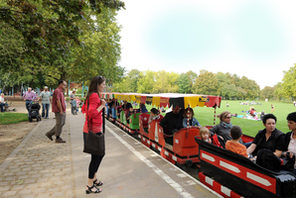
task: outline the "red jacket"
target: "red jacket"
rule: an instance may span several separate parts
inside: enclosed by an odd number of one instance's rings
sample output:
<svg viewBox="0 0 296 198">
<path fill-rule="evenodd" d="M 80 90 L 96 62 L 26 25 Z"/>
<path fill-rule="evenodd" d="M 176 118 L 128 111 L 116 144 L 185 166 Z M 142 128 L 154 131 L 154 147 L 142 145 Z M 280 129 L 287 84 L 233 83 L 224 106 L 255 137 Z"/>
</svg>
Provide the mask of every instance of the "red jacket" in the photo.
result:
<svg viewBox="0 0 296 198">
<path fill-rule="evenodd" d="M 86 114 L 85 121 L 83 129 L 83 132 L 88 133 L 88 120 L 90 121 L 89 126 L 91 130 L 91 131 L 95 133 L 102 132 L 102 126 L 103 122 L 102 117 L 102 109 L 99 113 L 97 109 L 101 104 L 101 101 L 98 94 L 96 93 L 92 93 L 89 98 L 83 106 L 82 108 L 82 112 Z M 87 109 L 88 102 L 89 100 L 89 106 L 87 111 Z"/>
</svg>

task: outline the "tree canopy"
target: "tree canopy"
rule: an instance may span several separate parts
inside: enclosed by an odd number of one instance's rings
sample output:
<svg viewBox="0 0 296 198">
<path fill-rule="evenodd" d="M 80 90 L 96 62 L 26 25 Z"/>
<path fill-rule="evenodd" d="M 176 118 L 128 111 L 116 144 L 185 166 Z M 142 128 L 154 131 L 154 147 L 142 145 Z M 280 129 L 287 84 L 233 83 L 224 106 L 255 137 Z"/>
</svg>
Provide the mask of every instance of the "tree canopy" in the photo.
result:
<svg viewBox="0 0 296 198">
<path fill-rule="evenodd" d="M 124 70 L 117 65 L 120 57 L 119 32 L 120 29 L 115 20 L 116 12 L 120 9 L 124 8 L 124 3 L 119 0 L 44 0 L 40 1 L 30 0 L 5 0 L 0 2 L 0 32 L 1 36 L 0 41 L 0 79 L 2 86 L 13 86 L 23 82 L 31 86 L 54 85 L 56 81 L 60 79 L 85 81 L 90 79 L 93 75 L 104 75 L 108 79 L 112 79 L 107 82 L 112 83 L 120 79 Z"/>
<path fill-rule="evenodd" d="M 232 75 L 228 73 L 224 74 L 225 73 L 220 72 L 216 74 L 205 70 L 201 70 L 198 75 L 195 72 L 191 71 L 184 73 L 178 74 L 173 72 L 157 71 L 159 72 L 151 71 L 146 71 L 130 70 L 120 82 L 114 84 L 111 91 L 120 92 L 127 92 L 150 93 L 166 93 L 170 92 L 177 93 L 188 93 L 212 95 L 218 95 L 222 96 L 227 99 L 254 99 L 260 96 L 260 91 L 259 87 L 255 81 L 251 80 L 244 76 L 240 78 L 236 75 Z"/>
</svg>

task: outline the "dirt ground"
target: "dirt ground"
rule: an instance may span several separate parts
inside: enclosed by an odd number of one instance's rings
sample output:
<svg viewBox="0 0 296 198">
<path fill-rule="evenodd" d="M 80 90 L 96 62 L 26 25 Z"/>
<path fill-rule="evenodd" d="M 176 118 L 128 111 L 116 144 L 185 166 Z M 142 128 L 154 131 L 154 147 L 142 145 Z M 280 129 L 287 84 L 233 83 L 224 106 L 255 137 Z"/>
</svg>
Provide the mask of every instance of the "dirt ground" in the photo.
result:
<svg viewBox="0 0 296 198">
<path fill-rule="evenodd" d="M 23 122 L 16 124 L 4 125 L 0 125 L 0 146 L 1 150 L 0 155 L 0 164 L 4 161 L 9 154 L 21 143 L 24 138 L 37 124 L 37 122 L 31 122 L 33 123 L 27 122 Z M 26 113 L 27 111 L 25 107 L 25 103 L 23 102 L 17 101 L 19 102 L 12 102 L 11 107 L 16 108 L 16 112 L 22 113 Z"/>
</svg>

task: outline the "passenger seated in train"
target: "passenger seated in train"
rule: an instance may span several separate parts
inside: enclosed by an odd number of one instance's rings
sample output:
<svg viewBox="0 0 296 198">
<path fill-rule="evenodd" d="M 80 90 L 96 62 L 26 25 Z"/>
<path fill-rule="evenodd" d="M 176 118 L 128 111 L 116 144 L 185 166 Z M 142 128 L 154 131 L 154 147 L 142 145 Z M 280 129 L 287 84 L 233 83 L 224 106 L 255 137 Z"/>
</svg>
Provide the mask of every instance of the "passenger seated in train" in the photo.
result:
<svg viewBox="0 0 296 198">
<path fill-rule="evenodd" d="M 160 124 L 163 128 L 164 134 L 164 136 L 166 143 L 173 145 L 173 134 L 182 128 L 183 126 L 182 121 L 183 123 L 183 114 L 180 107 L 176 105 L 175 107 L 174 105 L 173 111 L 166 114 L 164 118 L 161 120 Z"/>
<path fill-rule="evenodd" d="M 291 131 L 285 134 L 280 137 L 278 146 L 276 150 L 276 154 L 278 157 L 280 156 L 285 159 L 288 161 L 286 162 L 291 164 L 286 164 L 286 169 L 292 170 L 295 175 L 296 173 L 296 165 L 295 161 L 296 151 L 296 112 L 294 112 L 289 114 L 288 114 L 287 118 L 289 130 L 291 130 Z"/>
<path fill-rule="evenodd" d="M 184 117 L 183 120 L 183 128 L 187 128 L 187 126 L 190 127 L 195 126 L 199 127 L 201 126 L 197 120 L 198 119 L 194 118 L 194 112 L 192 108 L 188 107 L 189 108 L 185 109 L 183 116 Z"/>
<path fill-rule="evenodd" d="M 133 113 L 134 115 L 134 110 L 131 106 L 129 109 L 125 111 L 126 119 L 126 120 L 129 125 L 130 121 L 130 117 Z"/>
<path fill-rule="evenodd" d="M 111 106 L 111 114 L 113 119 L 117 119 L 116 106 L 116 102 L 113 102 Z"/>
<path fill-rule="evenodd" d="M 163 117 L 160 113 L 158 109 L 154 108 L 153 108 L 149 111 L 151 112 L 150 115 L 148 123 L 149 124 L 154 120 L 160 121 Z"/>
<path fill-rule="evenodd" d="M 228 140 L 225 145 L 225 149 L 244 156 L 247 157 L 248 157 L 247 153 L 247 149 L 245 145 L 242 144 L 238 141 L 241 139 L 242 135 L 242 131 L 240 127 L 238 126 L 233 126 L 230 131 L 230 132 L 232 139 L 233 140 Z"/>
<path fill-rule="evenodd" d="M 147 113 L 148 111 L 144 103 L 141 103 L 140 106 L 140 112 L 143 113 Z"/>
<path fill-rule="evenodd" d="M 226 111 L 224 112 L 223 112 L 219 115 L 220 121 L 220 123 L 212 128 L 210 130 L 212 134 L 212 135 L 217 134 L 219 140 L 222 146 L 225 148 L 225 144 L 227 140 L 231 140 L 232 139 L 230 135 L 230 131 L 232 127 L 231 118 L 232 116 L 230 112 Z"/>
<path fill-rule="evenodd" d="M 284 134 L 279 130 L 276 128 L 276 124 L 277 118 L 272 114 L 268 114 L 264 115 L 262 120 L 263 124 L 265 127 L 265 129 L 259 131 L 255 137 L 255 138 L 251 145 L 248 147 L 247 152 L 248 155 L 257 156 L 257 152 L 261 149 L 267 149 L 273 151 L 271 152 L 275 152 L 279 142 L 279 137 Z"/>
<path fill-rule="evenodd" d="M 112 112 L 112 108 L 111 110 L 113 104 L 115 103 L 109 99 L 108 100 L 107 104 L 106 102 L 106 106 L 107 116 L 108 118 L 111 117 Z"/>
<path fill-rule="evenodd" d="M 133 108 L 131 103 L 130 103 L 126 101 L 124 101 L 122 107 L 123 110 L 125 111 L 131 109 L 129 108 Z"/>
<path fill-rule="evenodd" d="M 200 130 L 200 136 L 201 140 L 206 141 L 204 142 L 212 143 L 211 137 L 210 139 L 211 134 L 208 128 L 204 127 L 201 127 Z"/>
</svg>

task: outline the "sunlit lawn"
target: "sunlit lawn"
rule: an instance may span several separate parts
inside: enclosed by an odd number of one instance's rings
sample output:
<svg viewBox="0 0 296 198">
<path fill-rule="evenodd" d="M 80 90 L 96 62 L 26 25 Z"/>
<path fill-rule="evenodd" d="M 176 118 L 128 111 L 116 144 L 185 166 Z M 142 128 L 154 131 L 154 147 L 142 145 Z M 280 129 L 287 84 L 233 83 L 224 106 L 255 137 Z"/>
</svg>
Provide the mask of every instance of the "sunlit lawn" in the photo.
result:
<svg viewBox="0 0 296 198">
<path fill-rule="evenodd" d="M 28 114 L 24 113 L 17 113 L 7 112 L 3 112 L 1 113 L 0 111 L 0 124 L 2 125 L 9 124 L 20 123 L 18 122 L 28 121 Z"/>
<path fill-rule="evenodd" d="M 254 107 L 258 113 L 259 112 L 263 111 L 266 113 L 264 114 L 271 113 L 271 105 L 272 103 L 275 107 L 273 114 L 277 117 L 277 122 L 276 127 L 280 130 L 284 132 L 288 132 L 288 130 L 286 118 L 289 113 L 296 111 L 296 107 L 291 103 L 271 102 L 259 101 L 255 101 L 261 103 L 261 105 L 241 105 L 240 103 L 246 101 L 231 101 L 223 100 L 220 108 L 217 108 L 217 114 L 227 110 L 234 114 L 242 115 L 246 115 L 246 113 L 241 111 L 246 111 L 250 109 L 250 107 Z M 240 126 L 245 134 L 252 136 L 256 135 L 258 131 L 264 128 L 262 121 L 250 120 L 240 118 L 232 117 L 232 124 Z M 206 125 L 213 125 L 214 112 L 214 108 L 201 107 L 197 107 L 193 110 L 195 110 L 195 117 L 197 118 L 201 125 L 205 126 Z M 220 122 L 219 118 L 217 118 L 216 123 Z M 228 103 L 230 107 L 226 107 L 226 103 Z"/>
</svg>

